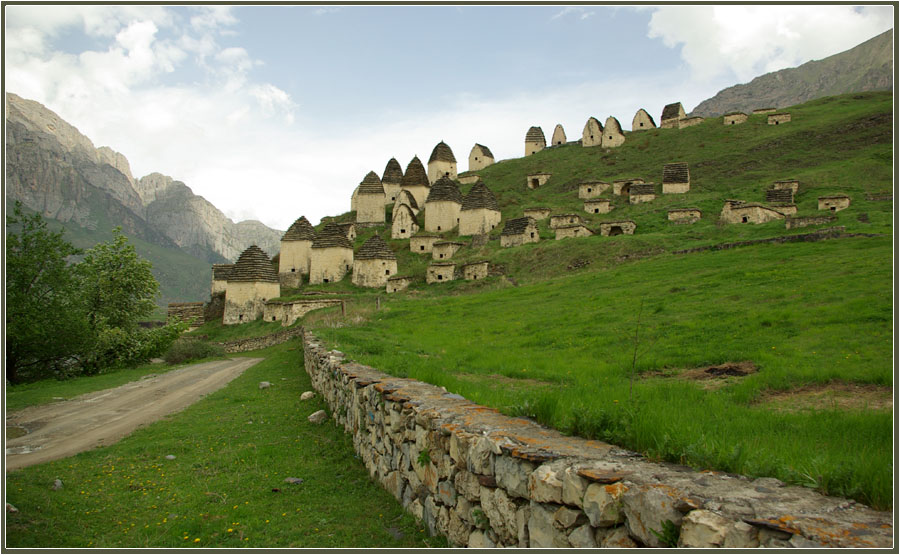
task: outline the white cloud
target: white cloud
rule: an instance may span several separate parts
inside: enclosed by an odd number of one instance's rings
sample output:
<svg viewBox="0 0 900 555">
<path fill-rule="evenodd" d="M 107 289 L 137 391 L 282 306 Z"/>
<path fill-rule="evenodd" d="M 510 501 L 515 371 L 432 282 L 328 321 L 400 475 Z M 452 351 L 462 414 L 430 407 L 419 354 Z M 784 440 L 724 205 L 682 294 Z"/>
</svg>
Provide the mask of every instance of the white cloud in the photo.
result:
<svg viewBox="0 0 900 555">
<path fill-rule="evenodd" d="M 332 13 L 336 13 L 341 11 L 341 7 L 321 7 L 314 10 L 312 14 L 319 16 L 328 14 Z"/>
<path fill-rule="evenodd" d="M 571 14 L 573 15 L 577 14 L 579 20 L 584 20 L 596 14 L 592 11 L 588 12 L 585 8 L 581 7 L 569 6 L 564 8 L 549 18 L 552 20 L 555 20 L 566 16 Z"/>
<path fill-rule="evenodd" d="M 699 5 L 695 6 L 667 6 L 655 8 L 649 26 L 648 37 L 661 38 L 666 46 L 673 48 L 681 46 L 681 56 L 689 68 L 694 79 L 707 80 L 723 75 L 734 75 L 743 82 L 761 74 L 798 65 L 813 59 L 820 59 L 848 49 L 890 28 L 893 20 L 892 8 L 888 6 L 859 7 L 839 5 L 730 5 L 724 6 Z"/>
</svg>

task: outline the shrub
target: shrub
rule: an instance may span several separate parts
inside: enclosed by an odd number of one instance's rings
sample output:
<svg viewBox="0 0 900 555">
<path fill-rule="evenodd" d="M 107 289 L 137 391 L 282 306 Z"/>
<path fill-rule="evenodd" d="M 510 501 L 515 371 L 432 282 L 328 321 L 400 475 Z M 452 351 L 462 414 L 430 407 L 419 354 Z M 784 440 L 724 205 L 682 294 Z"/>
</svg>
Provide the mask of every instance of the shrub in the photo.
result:
<svg viewBox="0 0 900 555">
<path fill-rule="evenodd" d="M 220 356 L 224 354 L 224 348 L 220 345 L 206 342 L 192 338 L 182 337 L 175 340 L 163 357 L 168 364 L 176 364 L 188 361 L 209 357 Z"/>
</svg>

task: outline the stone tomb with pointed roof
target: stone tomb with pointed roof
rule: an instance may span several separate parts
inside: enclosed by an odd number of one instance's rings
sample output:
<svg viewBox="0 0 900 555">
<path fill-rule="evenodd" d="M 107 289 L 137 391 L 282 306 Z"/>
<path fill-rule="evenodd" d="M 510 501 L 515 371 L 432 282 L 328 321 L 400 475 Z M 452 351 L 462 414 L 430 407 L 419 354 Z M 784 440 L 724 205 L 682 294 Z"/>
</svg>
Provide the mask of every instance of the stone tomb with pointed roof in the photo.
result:
<svg viewBox="0 0 900 555">
<path fill-rule="evenodd" d="M 212 264 L 211 297 L 221 293 L 226 292 L 227 279 L 233 268 L 234 264 Z"/>
<path fill-rule="evenodd" d="M 548 218 L 551 212 L 551 209 L 547 207 L 530 207 L 523 209 L 523 216 L 533 218 L 535 221 L 539 221 Z"/>
<path fill-rule="evenodd" d="M 551 140 L 551 146 L 560 146 L 566 144 L 567 141 L 565 132 L 563 127 L 561 124 L 557 124 L 554 129 Z"/>
<path fill-rule="evenodd" d="M 627 178 L 625 179 L 614 180 L 612 186 L 614 195 L 623 195 L 628 196 L 632 186 L 636 184 L 643 184 L 644 180 L 641 178 Z"/>
<path fill-rule="evenodd" d="M 680 194 L 689 192 L 690 188 L 690 174 L 688 164 L 684 162 L 673 163 L 665 164 L 663 168 L 662 191 L 663 194 Z"/>
<path fill-rule="evenodd" d="M 459 216 L 459 235 L 464 236 L 485 234 L 491 232 L 501 222 L 501 212 L 495 196 L 483 182 L 477 182 L 463 199 Z"/>
<path fill-rule="evenodd" d="M 391 239 L 408 239 L 413 235 L 418 232 L 419 228 L 416 214 L 412 210 L 407 204 L 397 204 L 393 211 L 391 227 Z"/>
<path fill-rule="evenodd" d="M 546 140 L 542 129 L 538 126 L 532 126 L 527 132 L 525 138 L 525 156 L 532 155 L 542 150 L 546 147 Z"/>
<path fill-rule="evenodd" d="M 393 204 L 401 189 L 403 174 L 403 170 L 399 163 L 395 158 L 391 158 L 386 165 L 381 181 L 385 196 L 385 204 Z"/>
<path fill-rule="evenodd" d="M 455 280 L 455 274 L 456 264 L 452 262 L 433 262 L 427 267 L 426 274 L 426 283 L 430 284 L 451 281 Z"/>
<path fill-rule="evenodd" d="M 401 184 L 401 188 L 410 192 L 414 197 L 420 210 L 423 208 L 431 186 L 425 168 L 417 156 L 414 156 L 406 168 Z"/>
<path fill-rule="evenodd" d="M 665 106 L 661 115 L 660 128 L 678 128 L 678 122 L 686 116 L 685 112 L 681 103 L 677 102 Z"/>
<path fill-rule="evenodd" d="M 410 238 L 410 251 L 415 253 L 422 254 L 431 253 L 434 245 L 436 242 L 441 240 L 440 235 L 424 233 L 422 234 L 416 235 Z"/>
<path fill-rule="evenodd" d="M 456 184 L 447 177 L 441 177 L 432 186 L 425 204 L 425 229 L 429 232 L 448 232 L 458 226 L 463 197 Z"/>
<path fill-rule="evenodd" d="M 356 223 L 364 226 L 375 225 L 382 225 L 385 221 L 385 192 L 380 179 L 374 171 L 370 171 L 365 177 L 358 187 Z"/>
<path fill-rule="evenodd" d="M 605 214 L 610 212 L 613 208 L 609 199 L 601 198 L 593 198 L 584 201 L 583 208 L 585 212 L 593 214 Z"/>
<path fill-rule="evenodd" d="M 489 274 L 489 261 L 485 260 L 481 261 L 473 262 L 465 264 L 462 268 L 463 278 L 468 281 L 483 279 L 487 278 Z"/>
<path fill-rule="evenodd" d="M 278 275 L 281 287 L 298 288 L 302 285 L 302 275 L 309 275 L 311 247 L 315 237 L 315 230 L 305 216 L 300 216 L 289 228 L 281 239 L 278 266 Z"/>
<path fill-rule="evenodd" d="M 527 216 L 524 217 L 507 220 L 501 235 L 501 247 L 513 247 L 529 243 L 535 243 L 540 241 L 539 230 L 535 219 Z"/>
<path fill-rule="evenodd" d="M 611 187 L 609 183 L 594 179 L 581 181 L 579 184 L 579 189 L 578 198 L 583 199 L 589 199 L 599 197 Z"/>
<path fill-rule="evenodd" d="M 367 240 L 363 244 L 354 255 L 352 283 L 361 287 L 381 288 L 386 286 L 388 278 L 397 274 L 397 257 L 381 237 L 376 234 Z"/>
<path fill-rule="evenodd" d="M 413 193 L 403 188 L 398 194 L 394 206 L 394 211 L 396 211 L 399 205 L 406 205 L 409 207 L 413 214 L 418 215 L 420 207 Z"/>
<path fill-rule="evenodd" d="M 449 146 L 441 140 L 434 148 L 429 159 L 427 172 L 429 183 L 433 184 L 442 177 L 446 177 L 452 180 L 457 179 L 457 162 L 453 153 Z"/>
<path fill-rule="evenodd" d="M 657 127 L 655 122 L 650 114 L 641 107 L 636 113 L 632 121 L 632 131 L 639 131 L 653 129 Z"/>
<path fill-rule="evenodd" d="M 609 148 L 621 146 L 625 141 L 625 137 L 620 124 L 615 117 L 611 116 L 607 118 L 602 136 L 601 145 L 604 148 Z"/>
<path fill-rule="evenodd" d="M 356 226 L 354 223 L 344 222 L 332 222 L 330 223 L 326 223 L 322 230 L 322 233 L 332 233 L 332 232 L 341 234 L 347 238 L 352 243 L 356 238 Z"/>
<path fill-rule="evenodd" d="M 735 125 L 745 123 L 748 119 L 748 115 L 742 112 L 737 111 L 735 112 L 730 112 L 723 115 L 723 125 Z"/>
<path fill-rule="evenodd" d="M 253 321 L 262 317 L 266 301 L 280 296 L 280 287 L 278 275 L 271 263 L 270 259 L 264 251 L 255 245 L 251 245 L 240 256 L 231 271 L 227 280 L 223 318 L 223 325 L 239 324 Z"/>
<path fill-rule="evenodd" d="M 476 143 L 470 152 L 468 163 L 468 171 L 476 171 L 491 165 L 495 162 L 494 156 L 488 147 L 480 144 Z"/>
<path fill-rule="evenodd" d="M 583 129 L 582 136 L 582 146 L 585 147 L 597 146 L 601 145 L 603 133 L 603 127 L 597 119 L 593 117 L 589 117 Z"/>
<path fill-rule="evenodd" d="M 353 245 L 351 241 L 342 231 L 340 227 L 326 227 L 317 236 L 312 245 L 309 284 L 332 283 L 340 281 L 352 270 L 354 260 Z"/>
</svg>

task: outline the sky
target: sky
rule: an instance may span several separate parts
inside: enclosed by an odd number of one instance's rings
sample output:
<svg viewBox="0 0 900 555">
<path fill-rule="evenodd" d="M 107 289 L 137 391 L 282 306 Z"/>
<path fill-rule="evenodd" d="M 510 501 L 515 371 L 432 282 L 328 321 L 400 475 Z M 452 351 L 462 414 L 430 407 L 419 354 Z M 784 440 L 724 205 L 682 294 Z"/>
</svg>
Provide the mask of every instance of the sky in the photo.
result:
<svg viewBox="0 0 900 555">
<path fill-rule="evenodd" d="M 303 214 L 315 225 L 321 217 L 348 212 L 352 191 L 370 170 L 381 175 L 391 156 L 404 168 L 416 154 L 425 165 L 435 144 L 443 140 L 452 148 L 462 173 L 475 142 L 488 146 L 498 160 L 523 156 L 525 132 L 533 125 L 541 126 L 548 140 L 556 124 L 563 125 L 569 140 L 578 140 L 587 118 L 615 116 L 627 130 L 636 111 L 644 107 L 658 123 L 664 104 L 681 101 L 687 112 L 720 90 L 763 74 L 842 52 L 893 27 L 894 6 L 811 5 L 517 6 L 353 6 L 331 5 L 265 6 L 37 5 L 5 5 L 5 91 L 42 103 L 93 141 L 126 155 L 136 179 L 155 171 L 182 181 L 235 221 L 255 219 L 282 231 Z"/>
</svg>

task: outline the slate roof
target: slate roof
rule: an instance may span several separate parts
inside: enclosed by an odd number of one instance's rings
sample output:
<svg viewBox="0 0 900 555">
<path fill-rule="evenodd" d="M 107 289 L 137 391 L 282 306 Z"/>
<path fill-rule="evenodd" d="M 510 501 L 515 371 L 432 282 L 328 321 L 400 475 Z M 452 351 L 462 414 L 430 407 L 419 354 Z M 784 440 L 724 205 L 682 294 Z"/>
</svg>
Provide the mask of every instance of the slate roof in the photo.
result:
<svg viewBox="0 0 900 555">
<path fill-rule="evenodd" d="M 494 158 L 494 156 L 488 147 L 485 146 L 480 144 L 476 143 L 474 147 L 481 150 L 483 156 L 486 157 Z"/>
<path fill-rule="evenodd" d="M 267 254 L 256 245 L 251 245 L 242 253 L 233 267 L 227 280 L 230 282 L 279 282 L 278 276 Z"/>
<path fill-rule="evenodd" d="M 487 209 L 496 211 L 500 211 L 499 205 L 494 195 L 482 181 L 478 181 L 472 188 L 462 201 L 461 210 Z"/>
<path fill-rule="evenodd" d="M 746 116 L 747 114 L 743 113 L 745 112 L 737 111 L 733 111 L 724 114 L 723 117 L 738 115 L 742 115 Z"/>
<path fill-rule="evenodd" d="M 501 235 L 517 235 L 525 233 L 529 225 L 536 225 L 536 221 L 530 217 L 522 217 L 509 220 L 506 221 L 504 228 L 501 233 Z"/>
<path fill-rule="evenodd" d="M 353 223 L 347 222 L 342 223 L 340 222 L 331 222 L 333 223 L 328 223 L 322 228 L 322 233 L 329 233 L 335 231 L 339 232 L 345 236 L 348 236 L 350 232 L 354 225 Z"/>
<path fill-rule="evenodd" d="M 688 164 L 683 162 L 679 162 L 677 163 L 673 163 L 665 164 L 663 170 L 663 183 L 690 183 L 690 177 Z"/>
<path fill-rule="evenodd" d="M 668 211 L 669 213 L 678 212 L 683 212 L 690 211 L 701 212 L 703 211 L 698 208 L 689 207 L 687 208 L 677 208 L 669 209 Z"/>
<path fill-rule="evenodd" d="M 426 202 L 445 201 L 452 201 L 462 205 L 463 199 L 462 195 L 456 184 L 444 175 L 433 184 L 429 192 Z"/>
<path fill-rule="evenodd" d="M 370 171 L 365 177 L 358 187 L 358 194 L 384 194 L 384 189 L 380 179 L 374 171 Z"/>
<path fill-rule="evenodd" d="M 456 160 L 449 146 L 441 140 L 434 148 L 429 159 L 429 164 L 436 161 L 439 161 L 456 163 Z"/>
<path fill-rule="evenodd" d="M 381 237 L 376 234 L 363 243 L 355 255 L 355 260 L 396 260 L 396 256 Z"/>
<path fill-rule="evenodd" d="M 793 202 L 793 191 L 788 187 L 787 189 L 770 189 L 765 191 L 765 198 L 766 202 L 775 203 L 787 203 L 789 204 Z"/>
<path fill-rule="evenodd" d="M 405 192 L 407 193 L 405 197 L 408 201 L 400 204 L 405 204 L 417 210 L 419 209 L 417 202 L 414 195 L 409 191 L 405 189 L 401 189 L 401 193 Z M 398 201 L 400 197 L 398 193 Z"/>
<path fill-rule="evenodd" d="M 672 119 L 681 117 L 681 112 L 684 110 L 680 102 L 676 102 L 665 106 L 662 113 L 661 119 L 665 120 L 668 119 Z"/>
<path fill-rule="evenodd" d="M 401 188 L 406 188 L 416 186 L 423 186 L 428 187 L 429 183 L 427 173 L 423 165 L 416 155 L 408 165 L 401 181 Z"/>
<path fill-rule="evenodd" d="M 525 138 L 525 142 L 539 142 L 546 143 L 545 137 L 542 129 L 538 126 L 532 126 L 527 132 Z"/>
<path fill-rule="evenodd" d="M 402 181 L 403 171 L 399 163 L 395 158 L 391 158 L 386 165 L 382 178 L 382 183 L 398 184 Z"/>
<path fill-rule="evenodd" d="M 214 280 L 227 280 L 235 264 L 212 264 L 212 272 Z"/>
<path fill-rule="evenodd" d="M 644 183 L 642 184 L 634 184 L 630 186 L 629 191 L 629 195 L 644 195 L 655 194 L 655 184 L 651 183 Z"/>
<path fill-rule="evenodd" d="M 311 240 L 315 240 L 315 230 L 305 216 L 301 216 L 290 226 L 281 239 L 281 241 L 290 241 Z"/>
<path fill-rule="evenodd" d="M 316 237 L 311 247 L 312 249 L 336 247 L 353 249 L 353 245 L 347 237 L 340 224 L 326 224 L 322 231 Z"/>
</svg>

